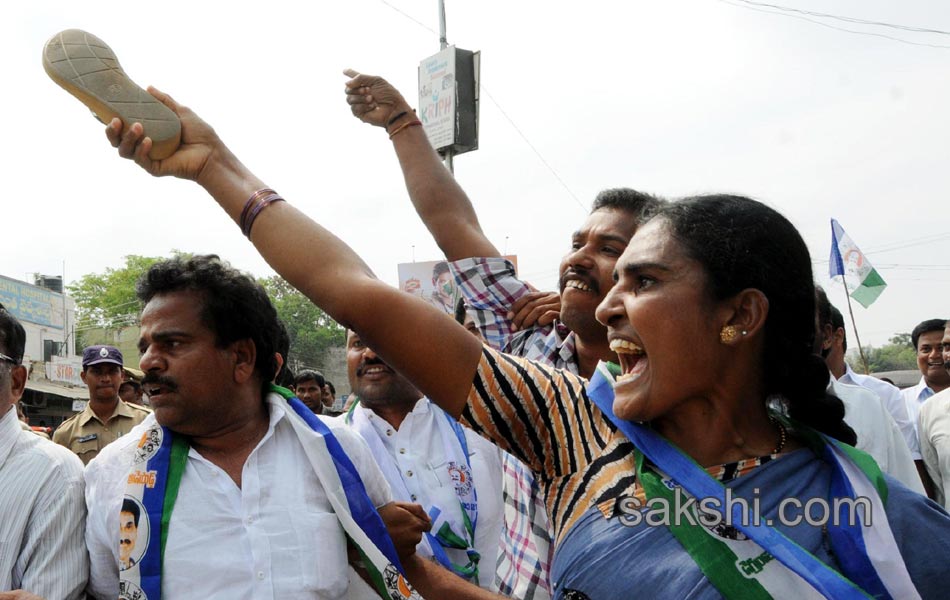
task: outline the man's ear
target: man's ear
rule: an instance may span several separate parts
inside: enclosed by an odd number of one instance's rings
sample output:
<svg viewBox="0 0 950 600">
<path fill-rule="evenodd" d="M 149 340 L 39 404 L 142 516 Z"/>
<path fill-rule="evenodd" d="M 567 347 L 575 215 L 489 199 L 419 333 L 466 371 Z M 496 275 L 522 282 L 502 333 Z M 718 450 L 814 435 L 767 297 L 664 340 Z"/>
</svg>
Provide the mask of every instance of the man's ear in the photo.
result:
<svg viewBox="0 0 950 600">
<path fill-rule="evenodd" d="M 842 345 L 845 333 L 843 328 L 840 327 L 835 329 L 832 335 L 832 340 L 835 346 L 840 346 Z"/>
<path fill-rule="evenodd" d="M 11 371 L 11 390 L 13 403 L 17 403 L 23 395 L 28 376 L 28 372 L 25 366 L 21 365 L 14 365 Z"/>
<path fill-rule="evenodd" d="M 723 326 L 732 326 L 740 335 L 738 339 L 753 337 L 763 329 L 768 316 L 769 306 L 768 298 L 759 289 L 748 288 L 741 291 L 725 302 L 724 308 L 725 312 Z"/>
<path fill-rule="evenodd" d="M 256 364 L 256 347 L 252 339 L 246 338 L 232 343 L 230 347 L 234 362 L 234 378 L 236 383 L 244 383 L 253 377 Z"/>
<path fill-rule="evenodd" d="M 84 384 L 86 383 L 86 369 L 82 369 L 80 373 L 80 377 L 81 379 Z"/>
</svg>

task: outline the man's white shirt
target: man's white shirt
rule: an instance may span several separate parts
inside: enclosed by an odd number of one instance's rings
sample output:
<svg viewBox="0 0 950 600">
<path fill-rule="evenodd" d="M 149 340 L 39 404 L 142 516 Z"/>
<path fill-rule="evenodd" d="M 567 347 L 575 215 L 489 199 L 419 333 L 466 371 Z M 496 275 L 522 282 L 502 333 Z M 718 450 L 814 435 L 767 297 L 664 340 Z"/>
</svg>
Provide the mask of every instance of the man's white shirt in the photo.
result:
<svg viewBox="0 0 950 600">
<path fill-rule="evenodd" d="M 395 461 L 410 497 L 395 499 L 408 502 L 422 503 L 427 487 L 455 487 L 446 467 L 451 457 L 447 457 L 442 437 L 435 419 L 444 419 L 445 415 L 426 398 L 421 398 L 402 422 L 397 430 L 371 410 L 361 405 L 353 409 L 363 412 L 376 431 L 391 459 Z M 478 501 L 477 522 L 475 533 L 475 549 L 479 554 L 480 585 L 487 588 L 492 583 L 503 530 L 504 508 L 502 494 L 502 479 L 501 450 L 468 428 L 463 428 L 468 447 L 473 479 Z M 338 418 L 341 423 L 345 422 L 345 415 Z M 394 493 L 399 487 L 393 484 Z"/>
<path fill-rule="evenodd" d="M 921 494 L 926 494 L 907 445 L 896 423 L 884 405 L 879 396 L 869 390 L 859 386 L 843 384 L 831 377 L 829 384 L 833 393 L 845 404 L 845 420 L 857 434 L 857 448 L 869 454 L 876 461 L 883 472 L 893 477 L 910 489 Z"/>
<path fill-rule="evenodd" d="M 245 462 L 240 489 L 224 471 L 191 448 L 169 527 L 162 579 L 163 599 L 200 598 L 244 599 L 309 598 L 330 599 L 376 597 L 364 583 L 350 584 L 345 534 L 283 408 L 268 397 L 270 420 L 267 432 Z M 118 521 L 130 459 L 142 432 L 155 422 L 152 414 L 128 434 L 107 447 L 86 469 L 86 499 L 89 510 L 86 539 L 92 565 L 88 590 L 98 599 L 118 597 Z M 357 469 L 373 504 L 378 507 L 392 501 L 389 487 L 362 438 L 330 419 L 324 419 Z"/>
<path fill-rule="evenodd" d="M 0 419 L 0 591 L 23 589 L 50 600 L 80 598 L 87 580 L 88 564 L 83 538 L 86 511 L 83 501 L 82 463 L 77 456 L 67 449 L 22 428 L 12 405 Z"/>
<path fill-rule="evenodd" d="M 920 406 L 929 398 L 934 395 L 934 391 L 927 385 L 924 377 L 921 377 L 919 383 L 912 387 L 901 390 L 901 394 L 904 401 L 908 415 L 911 420 L 919 439 L 919 426 L 918 428 Z"/>
<path fill-rule="evenodd" d="M 921 459 L 916 427 L 910 418 L 904 401 L 899 388 L 873 376 L 858 374 L 846 363 L 846 371 L 838 381 L 845 384 L 861 386 L 877 394 L 881 399 L 885 407 L 894 419 L 911 453 L 912 459 L 917 460 Z"/>
<path fill-rule="evenodd" d="M 946 509 L 950 509 L 950 388 L 930 397 L 920 408 L 919 421 L 921 452 L 927 471 L 934 483 L 936 501 Z"/>
</svg>

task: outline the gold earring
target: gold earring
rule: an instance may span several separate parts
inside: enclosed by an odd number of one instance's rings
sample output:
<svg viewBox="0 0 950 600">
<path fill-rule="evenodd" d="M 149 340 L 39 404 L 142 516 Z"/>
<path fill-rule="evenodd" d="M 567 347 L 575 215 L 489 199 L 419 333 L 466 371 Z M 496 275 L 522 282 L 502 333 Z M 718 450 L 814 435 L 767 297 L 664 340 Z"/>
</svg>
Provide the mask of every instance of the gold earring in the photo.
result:
<svg viewBox="0 0 950 600">
<path fill-rule="evenodd" d="M 736 327 L 731 325 L 726 325 L 721 329 L 720 334 L 720 341 L 724 344 L 729 344 L 733 342 L 737 339 L 738 333 Z"/>
</svg>

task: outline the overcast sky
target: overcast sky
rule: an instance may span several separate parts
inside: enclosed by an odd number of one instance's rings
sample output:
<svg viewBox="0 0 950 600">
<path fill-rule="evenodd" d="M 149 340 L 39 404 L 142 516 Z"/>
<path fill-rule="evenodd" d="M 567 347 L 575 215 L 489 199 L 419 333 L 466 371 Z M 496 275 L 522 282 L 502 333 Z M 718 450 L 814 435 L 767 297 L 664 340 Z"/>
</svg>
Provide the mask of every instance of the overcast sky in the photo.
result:
<svg viewBox="0 0 950 600">
<path fill-rule="evenodd" d="M 829 217 L 836 217 L 890 285 L 870 310 L 854 305 L 862 342 L 878 345 L 926 318 L 950 317 L 950 167 L 950 37 L 820 19 L 824 24 L 887 35 L 939 48 L 844 32 L 799 19 L 744 8 L 739 0 L 672 0 L 599 2 L 447 0 L 448 42 L 483 53 L 480 150 L 456 158 L 456 175 L 476 206 L 483 228 L 500 249 L 518 255 L 521 274 L 540 288 L 555 288 L 558 262 L 597 191 L 622 185 L 669 196 L 715 191 L 747 194 L 778 208 L 798 226 L 812 251 L 817 279 L 845 312 L 843 289 L 828 285 Z M 436 0 L 350 0 L 335 3 L 177 1 L 149 3 L 34 0 L 3 3 L 3 143 L 0 147 L 3 174 L 1 275 L 29 281 L 33 272 L 65 274 L 68 281 L 121 264 L 125 254 L 166 255 L 173 249 L 215 253 L 261 277 L 273 273 L 215 203 L 194 183 L 152 178 L 116 156 L 89 111 L 46 77 L 40 62 L 44 41 L 63 28 L 82 28 L 107 41 L 132 79 L 161 88 L 208 120 L 243 161 L 282 195 L 346 240 L 384 280 L 396 283 L 396 263 L 439 258 L 439 252 L 408 203 L 395 155 L 383 132 L 354 120 L 345 104 L 343 68 L 384 75 L 416 103 L 416 66 L 439 48 Z M 950 4 L 936 0 L 782 0 L 786 6 L 950 32 Z"/>
</svg>

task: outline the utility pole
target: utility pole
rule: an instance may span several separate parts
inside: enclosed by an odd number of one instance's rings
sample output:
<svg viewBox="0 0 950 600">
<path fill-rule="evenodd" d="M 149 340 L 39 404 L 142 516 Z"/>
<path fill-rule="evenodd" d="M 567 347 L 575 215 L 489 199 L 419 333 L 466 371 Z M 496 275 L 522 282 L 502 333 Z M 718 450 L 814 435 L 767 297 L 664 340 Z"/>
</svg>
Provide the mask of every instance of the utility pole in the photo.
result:
<svg viewBox="0 0 950 600">
<path fill-rule="evenodd" d="M 448 47 L 446 32 L 446 21 L 444 0 L 438 0 L 439 15 L 440 35 L 440 50 L 444 50 Z M 454 175 L 454 171 L 453 154 L 454 150 L 451 146 L 445 150 L 444 163 L 447 169 Z"/>
</svg>

